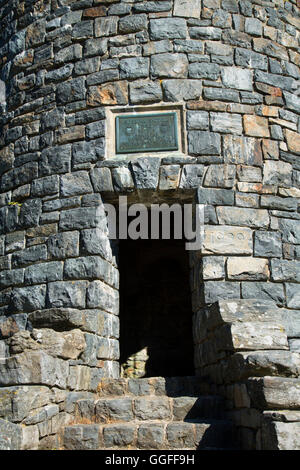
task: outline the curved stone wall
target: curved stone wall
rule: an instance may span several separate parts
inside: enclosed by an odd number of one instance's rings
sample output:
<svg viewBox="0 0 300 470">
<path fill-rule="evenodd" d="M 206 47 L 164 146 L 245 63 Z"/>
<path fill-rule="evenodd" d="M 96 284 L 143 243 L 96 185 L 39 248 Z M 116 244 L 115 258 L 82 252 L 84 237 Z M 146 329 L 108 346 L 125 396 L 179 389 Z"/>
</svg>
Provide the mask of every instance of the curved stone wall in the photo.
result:
<svg viewBox="0 0 300 470">
<path fill-rule="evenodd" d="M 149 1 L 87 0 L 1 0 L 0 83 L 1 134 L 0 139 L 0 267 L 0 372 L 1 417 L 15 423 L 27 424 L 28 435 L 20 434 L 23 447 L 37 446 L 37 440 L 52 435 L 71 418 L 74 397 L 83 392 L 94 392 L 101 377 L 118 377 L 118 274 L 115 247 L 108 239 L 103 202 L 117 200 L 118 195 L 128 195 L 134 201 L 182 201 L 195 199 L 205 206 L 205 238 L 202 253 L 191 253 L 193 307 L 196 318 L 206 305 L 224 299 L 269 299 L 282 309 L 291 350 L 299 352 L 300 221 L 298 211 L 300 192 L 300 156 L 299 5 L 298 1 L 170 0 Z M 173 109 L 180 109 L 182 144 L 181 152 L 120 157 L 113 155 L 109 122 L 115 113 Z M 210 362 L 195 348 L 195 368 L 199 375 Z M 18 412 L 7 411 L 15 400 L 20 401 Z M 49 415 L 36 417 L 46 406 L 50 406 Z"/>
</svg>

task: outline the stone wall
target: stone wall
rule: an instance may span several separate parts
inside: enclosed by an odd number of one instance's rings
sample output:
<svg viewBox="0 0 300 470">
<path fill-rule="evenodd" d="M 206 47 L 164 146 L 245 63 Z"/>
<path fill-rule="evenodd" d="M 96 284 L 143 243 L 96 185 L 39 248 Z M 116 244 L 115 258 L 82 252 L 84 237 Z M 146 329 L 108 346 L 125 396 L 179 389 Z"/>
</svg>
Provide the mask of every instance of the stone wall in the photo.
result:
<svg viewBox="0 0 300 470">
<path fill-rule="evenodd" d="M 0 162 L 1 184 L 0 205 L 0 353 L 0 407 L 1 427 L 12 440 L 3 442 L 3 447 L 36 448 L 70 420 L 76 396 L 95 392 L 100 377 L 118 377 L 118 274 L 115 246 L 108 240 L 103 201 L 114 200 L 122 193 L 136 201 L 195 200 L 205 205 L 206 230 L 203 252 L 191 254 L 193 310 L 195 314 L 217 300 L 259 299 L 272 301 L 283 310 L 290 349 L 299 353 L 299 295 L 300 231 L 298 200 L 300 196 L 299 77 L 299 1 L 174 0 L 146 1 L 90 0 L 0 0 L 1 35 L 0 48 L 0 107 L 1 111 Z M 150 110 L 152 106 L 182 106 L 187 154 L 149 155 L 132 158 L 106 158 L 106 109 L 134 110 L 139 106 Z"/>
</svg>

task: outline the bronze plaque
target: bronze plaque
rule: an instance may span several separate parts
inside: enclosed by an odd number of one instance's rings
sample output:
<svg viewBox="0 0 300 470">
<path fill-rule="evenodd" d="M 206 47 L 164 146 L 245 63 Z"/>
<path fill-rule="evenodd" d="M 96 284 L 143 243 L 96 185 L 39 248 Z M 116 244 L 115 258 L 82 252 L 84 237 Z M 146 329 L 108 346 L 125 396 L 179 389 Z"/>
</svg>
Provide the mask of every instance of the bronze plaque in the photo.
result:
<svg viewBox="0 0 300 470">
<path fill-rule="evenodd" d="M 178 150 L 177 115 L 174 111 L 169 113 L 132 115 L 120 116 L 116 116 L 116 153 L 136 153 L 141 152 Z"/>
</svg>

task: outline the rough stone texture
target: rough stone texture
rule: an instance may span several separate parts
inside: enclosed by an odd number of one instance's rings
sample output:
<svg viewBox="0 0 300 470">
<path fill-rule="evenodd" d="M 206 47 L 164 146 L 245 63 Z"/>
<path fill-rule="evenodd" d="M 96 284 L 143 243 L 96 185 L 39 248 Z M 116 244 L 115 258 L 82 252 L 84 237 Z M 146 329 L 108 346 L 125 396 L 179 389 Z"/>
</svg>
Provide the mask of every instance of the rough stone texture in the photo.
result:
<svg viewBox="0 0 300 470">
<path fill-rule="evenodd" d="M 1 449 L 59 448 L 64 433 L 66 449 L 129 448 L 176 449 L 223 445 L 225 435 L 232 433 L 228 424 L 200 422 L 180 422 L 184 413 L 204 412 L 191 398 L 188 378 L 182 379 L 185 384 L 159 379 L 110 385 L 112 390 L 132 393 L 125 406 L 115 398 L 107 400 L 108 386 L 93 415 L 95 395 L 100 379 L 119 378 L 119 308 L 117 243 L 109 238 L 103 201 L 117 203 L 119 194 L 135 202 L 197 202 L 204 205 L 204 238 L 201 250 L 189 252 L 193 329 L 195 372 L 201 379 L 197 392 L 222 395 L 222 409 L 236 425 L 241 446 L 245 449 L 297 449 L 298 422 L 299 330 L 300 297 L 299 292 L 300 227 L 298 205 L 300 196 L 299 131 L 299 1 L 252 2 L 227 0 L 91 1 L 12 2 L 0 1 L 1 40 L 0 45 L 0 345 L 1 391 L 0 409 Z M 180 145 L 178 151 L 115 155 L 113 124 L 116 113 L 156 112 L 177 110 Z M 107 420 L 125 418 L 125 424 L 93 424 L 97 416 Z M 159 424 L 149 423 L 152 411 L 163 418 Z M 165 392 L 168 387 L 177 393 L 176 403 Z M 79 409 L 82 422 L 70 427 Z M 221 309 L 207 306 L 219 298 Z M 134 412 L 139 414 L 139 424 L 132 424 Z"/>
</svg>

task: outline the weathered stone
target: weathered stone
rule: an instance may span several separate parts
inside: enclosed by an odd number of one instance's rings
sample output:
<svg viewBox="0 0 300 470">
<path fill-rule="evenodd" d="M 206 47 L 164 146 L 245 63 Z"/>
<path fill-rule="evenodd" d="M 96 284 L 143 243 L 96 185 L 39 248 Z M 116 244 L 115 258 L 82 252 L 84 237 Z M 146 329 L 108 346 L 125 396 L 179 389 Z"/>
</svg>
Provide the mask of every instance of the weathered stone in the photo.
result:
<svg viewBox="0 0 300 470">
<path fill-rule="evenodd" d="M 95 406 L 95 412 L 96 418 L 98 422 L 107 423 L 111 421 L 131 421 L 133 418 L 132 403 L 132 399 L 128 397 L 124 398 L 100 399 L 96 401 Z"/>
<path fill-rule="evenodd" d="M 146 82 L 140 81 L 142 82 L 135 82 L 130 84 L 130 101 L 134 104 L 145 104 L 158 102 L 162 100 L 162 91 L 161 86 L 159 82 Z"/>
<path fill-rule="evenodd" d="M 69 81 L 64 82 L 58 85 L 57 90 L 57 104 L 64 104 L 69 103 L 73 101 L 81 100 L 85 98 L 85 83 L 84 78 L 80 77 Z"/>
<path fill-rule="evenodd" d="M 186 78 L 188 73 L 188 60 L 185 54 L 176 54 L 166 53 L 164 54 L 158 54 L 151 57 L 151 64 L 150 71 L 153 78 Z"/>
<path fill-rule="evenodd" d="M 283 285 L 278 283 L 254 282 L 242 282 L 242 295 L 244 299 L 250 299 L 257 298 L 265 300 L 274 300 L 278 305 L 282 305 L 285 299 L 285 297 L 283 289 Z"/>
<path fill-rule="evenodd" d="M 263 423 L 262 432 L 262 438 L 263 448 L 267 450 L 299 450 L 300 446 L 299 448 L 297 437 L 299 433 L 300 426 L 300 422 L 290 423 L 271 421 L 269 418 L 266 423 Z"/>
<path fill-rule="evenodd" d="M 202 131 L 191 131 L 188 133 L 189 153 L 192 155 L 219 155 L 221 151 L 221 142 L 220 135 L 215 133 L 208 132 Z"/>
<path fill-rule="evenodd" d="M 238 257 L 234 258 L 229 258 L 227 262 L 227 271 L 229 279 L 244 280 L 268 280 L 269 276 L 268 260 L 261 258 Z"/>
<path fill-rule="evenodd" d="M 137 444 L 139 448 L 144 449 L 148 449 L 149 445 L 152 449 L 159 449 L 163 448 L 164 440 L 164 425 L 157 423 L 146 423 L 140 425 L 138 431 L 137 440 Z"/>
<path fill-rule="evenodd" d="M 37 450 L 39 443 L 39 434 L 37 426 L 30 426 L 26 427 L 16 424 L 10 422 L 6 420 L 1 419 L 0 422 L 1 433 L 0 444 L 0 450 Z"/>
<path fill-rule="evenodd" d="M 230 136 L 225 135 L 224 138 L 224 159 L 225 163 L 239 163 L 249 165 L 255 165 L 262 166 L 262 154 L 258 139 L 246 137 Z"/>
<path fill-rule="evenodd" d="M 103 441 L 105 446 L 110 448 L 116 446 L 124 447 L 129 446 L 134 444 L 135 434 L 135 426 L 126 424 L 114 424 L 112 425 L 106 425 L 103 430 Z"/>
<path fill-rule="evenodd" d="M 191 63 L 189 66 L 189 77 L 191 78 L 200 79 L 200 78 L 212 80 L 217 80 L 220 74 L 221 70 L 220 66 L 218 64 L 208 63 L 200 63 L 194 62 L 196 63 Z"/>
<path fill-rule="evenodd" d="M 177 188 L 179 184 L 180 170 L 180 166 L 178 165 L 163 165 L 160 170 L 159 189 L 162 190 L 172 190 L 177 189 Z"/>
<path fill-rule="evenodd" d="M 224 207 L 218 207 L 217 210 L 218 217 L 221 224 L 236 225 L 243 225 L 251 227 L 260 228 L 267 228 L 269 224 L 269 216 L 267 210 L 262 209 L 258 210 L 246 208 Z"/>
<path fill-rule="evenodd" d="M 143 30 L 147 28 L 147 15 L 145 14 L 141 14 L 137 15 L 132 15 L 126 16 L 120 19 L 118 28 L 120 33 L 124 34 L 133 33 Z"/>
<path fill-rule="evenodd" d="M 109 16 L 111 17 L 103 18 L 96 18 L 95 21 L 95 35 L 96 37 L 111 36 L 115 35 L 117 33 L 117 29 L 118 19 L 116 16 Z"/>
<path fill-rule="evenodd" d="M 74 256 L 78 256 L 79 252 L 79 233 L 75 231 L 71 232 L 65 232 L 50 236 L 47 243 L 49 259 L 62 259 Z"/>
<path fill-rule="evenodd" d="M 10 303 L 10 308 L 12 312 L 28 312 L 40 309 L 45 307 L 46 293 L 46 285 L 42 284 L 37 286 L 14 288 L 12 293 Z"/>
<path fill-rule="evenodd" d="M 99 449 L 100 441 L 100 426 L 95 424 L 91 424 L 87 425 L 77 425 L 69 426 L 65 427 L 64 432 L 64 448 L 67 450 L 95 450 Z"/>
<path fill-rule="evenodd" d="M 253 39 L 253 47 L 255 51 L 260 52 L 268 56 L 273 57 L 284 60 L 288 60 L 288 55 L 286 49 L 283 47 L 274 42 L 267 39 L 261 38 Z"/>
<path fill-rule="evenodd" d="M 225 258 L 223 257 L 212 256 L 202 257 L 202 275 L 204 280 L 209 280 L 224 279 L 225 277 Z"/>
<path fill-rule="evenodd" d="M 134 414 L 136 418 L 140 420 L 159 419 L 167 419 L 171 417 L 171 412 L 170 405 L 168 397 L 143 397 L 134 399 Z"/>
<path fill-rule="evenodd" d="M 187 36 L 187 31 L 186 20 L 179 18 L 160 18 L 158 19 L 154 19 L 150 20 L 150 36 L 151 40 L 170 39 L 185 39 Z"/>
<path fill-rule="evenodd" d="M 210 115 L 212 131 L 217 132 L 222 132 L 236 134 L 242 134 L 242 123 L 241 116 L 237 114 L 221 113 L 212 113 Z"/>
<path fill-rule="evenodd" d="M 88 173 L 84 171 L 75 172 L 66 174 L 61 177 L 61 182 L 60 187 L 62 196 L 68 197 L 80 194 L 85 194 L 93 191 L 93 190 Z"/>
<path fill-rule="evenodd" d="M 147 58 L 139 57 L 135 58 L 131 58 L 121 59 L 120 64 L 120 79 L 130 79 L 143 78 L 148 77 L 149 69 L 149 59 Z"/>
<path fill-rule="evenodd" d="M 269 137 L 270 133 L 268 127 L 268 120 L 264 117 L 248 115 L 244 115 L 243 118 L 244 127 L 246 135 L 248 135 L 256 137 Z"/>
<path fill-rule="evenodd" d="M 197 99 L 201 96 L 202 88 L 202 83 L 198 80 L 183 80 L 177 79 L 179 80 L 164 80 L 162 83 L 164 94 L 167 101 L 171 101 L 178 102 L 176 101 L 186 100 Z"/>
<path fill-rule="evenodd" d="M 249 228 L 233 227 L 224 226 L 220 228 L 212 226 L 206 226 L 204 233 L 205 234 L 203 244 L 203 253 L 210 254 L 252 254 L 252 232 Z"/>
<path fill-rule="evenodd" d="M 204 186 L 215 187 L 228 188 L 232 188 L 234 184 L 235 180 L 236 168 L 234 165 L 229 165 L 210 165 L 207 170 L 205 176 L 204 182 Z"/>
<path fill-rule="evenodd" d="M 286 186 L 288 187 L 292 185 L 292 180 L 291 182 L 292 174 L 292 165 L 281 161 L 275 161 L 267 160 L 264 165 L 263 174 L 263 183 L 267 185 L 273 185 L 271 184 L 279 185 L 284 187 Z"/>
<path fill-rule="evenodd" d="M 263 378 L 252 378 L 248 379 L 248 388 L 250 396 L 256 406 L 262 409 L 267 409 L 271 410 L 282 409 L 286 410 L 299 408 L 300 396 L 300 386 L 299 379 L 293 378 L 271 377 L 265 377 Z"/>
<path fill-rule="evenodd" d="M 53 307 L 62 307 L 81 308 L 85 307 L 85 300 L 86 295 L 87 281 L 77 281 L 76 284 L 70 281 L 66 281 L 62 282 L 52 282 L 48 284 L 47 303 Z M 37 311 L 40 308 L 36 308 Z"/>
<path fill-rule="evenodd" d="M 217 300 L 230 299 L 240 299 L 240 285 L 238 282 L 218 281 L 206 281 L 204 284 L 204 302 L 208 304 L 216 302 Z"/>
<path fill-rule="evenodd" d="M 191 27 L 190 30 L 190 37 L 193 39 L 199 39 L 216 40 L 220 40 L 221 38 L 222 30 L 214 27 L 209 26 L 207 27 Z"/>
<path fill-rule="evenodd" d="M 255 231 L 254 248 L 254 256 L 260 256 L 281 257 L 282 255 L 282 246 L 281 237 L 280 233 L 264 231 Z"/>
<path fill-rule="evenodd" d="M 236 67 L 224 67 L 221 74 L 224 85 L 230 88 L 233 88 L 241 90 L 247 90 L 252 91 L 252 75 L 251 71 L 243 69 Z"/>
<path fill-rule="evenodd" d="M 131 161 L 131 165 L 134 178 L 137 189 L 156 189 L 158 184 L 159 173 L 159 169 L 160 163 L 158 159 L 149 157 L 144 157 L 137 160 Z"/>
</svg>

